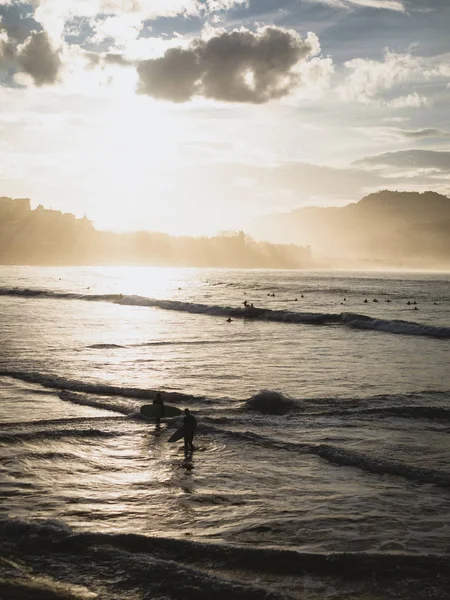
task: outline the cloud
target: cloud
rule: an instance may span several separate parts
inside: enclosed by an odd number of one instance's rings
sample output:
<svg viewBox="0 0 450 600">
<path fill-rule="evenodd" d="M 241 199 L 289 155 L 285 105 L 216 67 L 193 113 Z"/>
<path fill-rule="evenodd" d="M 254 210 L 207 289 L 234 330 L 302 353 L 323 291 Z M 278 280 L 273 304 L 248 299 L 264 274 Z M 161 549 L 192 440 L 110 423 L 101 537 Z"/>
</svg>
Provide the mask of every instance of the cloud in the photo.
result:
<svg viewBox="0 0 450 600">
<path fill-rule="evenodd" d="M 370 59 L 356 58 L 344 63 L 345 68 L 350 71 L 343 84 L 339 86 L 338 91 L 342 99 L 349 101 L 355 101 L 366 104 L 373 102 L 380 93 L 408 80 L 413 74 L 419 71 L 421 62 L 410 54 L 399 54 L 386 50 L 383 62 Z"/>
<path fill-rule="evenodd" d="M 66 21 L 75 17 L 82 17 L 93 18 L 97 15 L 111 15 L 115 17 L 134 18 L 142 21 L 146 19 L 155 19 L 159 17 L 174 17 L 178 15 L 189 17 L 211 14 L 219 11 L 228 10 L 235 6 L 246 4 L 248 0 L 36 0 L 38 5 L 35 12 L 35 17 L 50 34 L 52 38 L 58 38 L 62 35 Z M 120 23 L 113 26 L 120 28 Z"/>
<path fill-rule="evenodd" d="M 398 0 L 309 0 L 310 2 L 314 2 L 320 4 L 324 4 L 339 8 L 348 8 L 355 6 L 366 8 L 389 10 L 400 12 L 405 12 L 405 8 L 404 3 Z"/>
<path fill-rule="evenodd" d="M 59 53 L 53 49 L 48 36 L 47 32 L 33 32 L 20 48 L 17 56 L 19 68 L 22 72 L 29 74 L 33 79 L 36 85 L 39 86 L 46 84 L 52 84 L 56 82 L 61 64 Z"/>
<path fill-rule="evenodd" d="M 386 106 L 394 108 L 422 108 L 420 107 L 428 108 L 432 106 L 432 101 L 425 96 L 421 96 L 416 92 L 404 96 L 398 97 L 386 102 Z"/>
<path fill-rule="evenodd" d="M 100 67 L 103 68 L 107 66 L 113 65 L 126 67 L 127 66 L 131 66 L 133 63 L 126 59 L 122 54 L 114 53 L 107 53 L 103 54 L 94 52 L 85 52 L 84 55 L 87 61 L 90 68 Z"/>
<path fill-rule="evenodd" d="M 430 138 L 443 138 L 450 137 L 450 132 L 435 128 L 425 128 L 414 130 L 408 130 L 395 127 L 358 127 L 357 130 L 372 138 L 384 141 L 395 140 L 425 139 Z"/>
<path fill-rule="evenodd" d="M 132 41 L 136 40 L 143 26 L 142 22 L 139 15 L 128 14 L 118 16 L 112 14 L 101 19 L 97 19 L 93 25 L 94 34 L 89 41 L 94 44 L 103 44 L 101 43 L 108 40 L 114 40 L 115 45 L 121 47 L 126 47 Z"/>
<path fill-rule="evenodd" d="M 301 82 L 301 75 L 298 68 L 301 63 L 320 52 L 320 45 L 316 35 L 310 32 L 305 40 L 295 31 L 272 26 L 262 28 L 255 32 L 244 29 L 227 32 L 221 31 L 216 35 L 207 39 L 198 38 L 193 41 L 188 48 L 171 48 L 160 58 L 142 61 L 138 65 L 138 72 L 140 80 L 138 91 L 156 98 L 179 102 L 189 101 L 194 95 L 230 102 L 253 103 L 264 103 L 290 94 Z"/>
<path fill-rule="evenodd" d="M 0 67 L 14 69 L 18 72 L 28 74 L 33 80 L 36 86 L 40 86 L 48 84 L 53 84 L 57 81 L 59 72 L 61 65 L 61 61 L 58 50 L 54 49 L 47 33 L 43 31 L 33 32 L 28 36 L 22 44 L 17 44 L 17 41 L 10 38 L 5 31 L 0 31 Z"/>
<path fill-rule="evenodd" d="M 357 161 L 353 164 L 368 167 L 393 167 L 399 169 L 410 169 L 435 170 L 439 171 L 450 172 L 450 152 L 413 149 L 401 151 L 385 153 L 367 157 Z"/>
<path fill-rule="evenodd" d="M 398 130 L 398 133 L 402 136 L 408 138 L 417 138 L 438 137 L 446 137 L 450 136 L 450 132 L 445 131 L 433 128 L 425 128 L 417 130 Z"/>
<path fill-rule="evenodd" d="M 405 8 L 403 3 L 399 1 L 395 0 L 346 0 L 347 3 L 363 7 L 382 9 L 397 11 L 401 12 L 405 12 Z"/>
</svg>

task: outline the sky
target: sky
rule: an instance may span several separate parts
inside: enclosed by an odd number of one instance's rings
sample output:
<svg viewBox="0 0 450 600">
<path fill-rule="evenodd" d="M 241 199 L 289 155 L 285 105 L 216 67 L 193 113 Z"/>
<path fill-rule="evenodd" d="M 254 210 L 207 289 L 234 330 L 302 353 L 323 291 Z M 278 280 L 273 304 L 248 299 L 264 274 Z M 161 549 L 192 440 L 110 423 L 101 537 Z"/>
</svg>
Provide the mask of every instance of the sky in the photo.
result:
<svg viewBox="0 0 450 600">
<path fill-rule="evenodd" d="M 88 216 L 98 229 L 164 231 L 177 235 L 212 235 L 220 231 L 243 229 L 257 217 L 311 205 L 328 206 L 345 205 L 379 189 L 436 191 L 450 196 L 450 0 L 34 0 L 28 3 L 0 0 L 0 196 L 31 197 L 32 204 Z"/>
</svg>

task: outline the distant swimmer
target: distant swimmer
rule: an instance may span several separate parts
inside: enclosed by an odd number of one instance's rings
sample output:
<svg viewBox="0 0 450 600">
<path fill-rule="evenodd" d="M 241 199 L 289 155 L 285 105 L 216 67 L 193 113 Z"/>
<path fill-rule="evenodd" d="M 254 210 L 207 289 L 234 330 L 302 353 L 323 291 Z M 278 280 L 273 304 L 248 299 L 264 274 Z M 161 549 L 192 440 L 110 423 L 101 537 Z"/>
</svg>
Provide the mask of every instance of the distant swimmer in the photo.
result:
<svg viewBox="0 0 450 600">
<path fill-rule="evenodd" d="M 368 303 L 367 297 L 364 301 L 364 303 Z"/>
<path fill-rule="evenodd" d="M 295 297 L 294 301 L 298 301 L 297 297 L 296 299 Z"/>
<path fill-rule="evenodd" d="M 227 320 L 228 323 L 229 321 L 229 323 L 233 321 L 230 316 Z"/>
<path fill-rule="evenodd" d="M 161 407 L 161 413 L 163 413 L 164 409 L 164 402 L 163 400 L 160 392 L 157 392 L 157 393 L 153 402 L 154 405 L 160 405 Z M 156 420 L 156 426 L 159 427 L 160 425 L 160 417 L 157 417 Z"/>
<path fill-rule="evenodd" d="M 345 296 L 343 300 L 345 303 L 346 300 Z"/>
<path fill-rule="evenodd" d="M 185 452 L 191 452 L 194 450 L 193 441 L 195 435 L 197 424 L 196 418 L 191 414 L 189 409 L 185 408 L 185 416 L 183 420 L 184 430 L 184 442 Z"/>
<path fill-rule="evenodd" d="M 373 302 L 377 302 L 376 303 L 379 301 L 375 298 L 374 297 Z"/>
<path fill-rule="evenodd" d="M 386 299 L 385 302 L 390 303 L 391 302 L 390 299 Z"/>
<path fill-rule="evenodd" d="M 407 305 L 411 305 L 411 303 L 408 299 L 407 304 Z"/>
<path fill-rule="evenodd" d="M 413 301 L 413 305 L 416 305 L 418 303 L 415 301 Z"/>
<path fill-rule="evenodd" d="M 434 305 L 437 305 L 437 302 L 434 302 Z"/>
<path fill-rule="evenodd" d="M 418 310 L 418 307 L 416 306 L 415 305 L 414 310 Z"/>
<path fill-rule="evenodd" d="M 302 293 L 301 298 L 304 298 L 304 295 Z"/>
</svg>

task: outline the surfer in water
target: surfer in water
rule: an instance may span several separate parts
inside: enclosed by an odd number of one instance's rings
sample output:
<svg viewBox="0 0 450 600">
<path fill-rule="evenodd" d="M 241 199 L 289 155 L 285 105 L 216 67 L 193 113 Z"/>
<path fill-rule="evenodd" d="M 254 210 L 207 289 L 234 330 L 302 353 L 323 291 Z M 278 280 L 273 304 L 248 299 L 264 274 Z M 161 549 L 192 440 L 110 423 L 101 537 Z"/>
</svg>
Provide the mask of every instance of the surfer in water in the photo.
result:
<svg viewBox="0 0 450 600">
<path fill-rule="evenodd" d="M 184 430 L 184 441 L 185 453 L 194 451 L 193 441 L 195 434 L 197 423 L 196 418 L 191 414 L 189 409 L 185 408 L 185 416 L 183 420 Z"/>
<path fill-rule="evenodd" d="M 164 409 L 164 402 L 163 400 L 160 392 L 157 392 L 155 399 L 153 400 L 153 404 L 156 405 L 160 405 L 161 407 L 161 415 L 163 415 Z M 156 426 L 160 428 L 160 417 L 156 417 Z"/>
</svg>

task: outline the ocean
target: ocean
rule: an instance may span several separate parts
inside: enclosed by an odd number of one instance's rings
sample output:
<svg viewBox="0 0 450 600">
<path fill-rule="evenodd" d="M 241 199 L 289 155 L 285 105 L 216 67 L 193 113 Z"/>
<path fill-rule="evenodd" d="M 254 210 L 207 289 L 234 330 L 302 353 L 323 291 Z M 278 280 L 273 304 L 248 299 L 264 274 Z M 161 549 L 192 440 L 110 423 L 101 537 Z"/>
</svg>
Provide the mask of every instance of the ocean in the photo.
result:
<svg viewBox="0 0 450 600">
<path fill-rule="evenodd" d="M 410 273 L 180 269 L 140 267 L 0 267 L 0 599 L 48 600 L 101 599 L 159 600 L 212 599 L 317 600 L 450 599 L 450 274 Z M 182 443 L 168 444 L 167 440 L 181 423 L 181 417 L 166 420 L 159 428 L 140 416 L 140 405 L 150 402 L 159 390 L 167 404 L 190 409 L 199 421 L 194 453 L 185 456 Z"/>
</svg>

